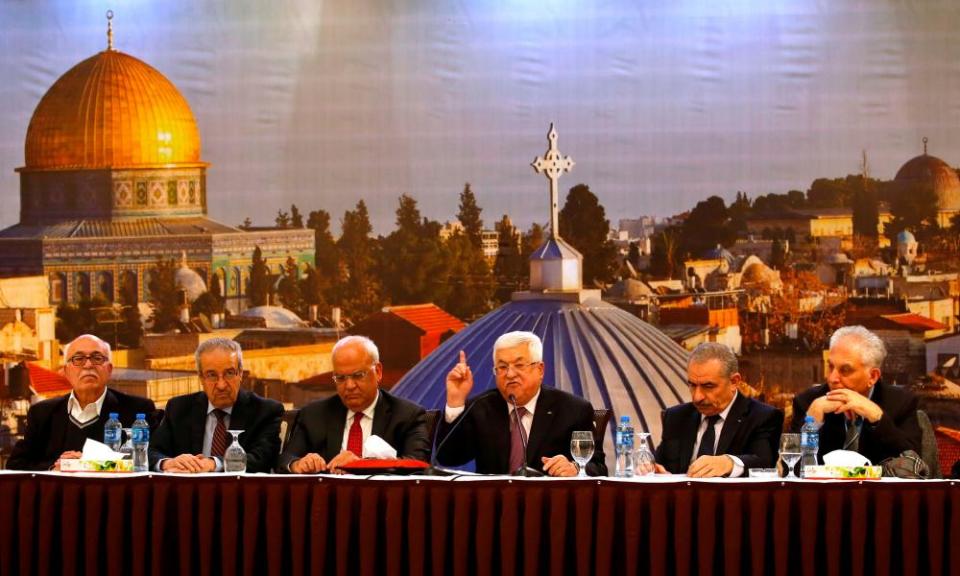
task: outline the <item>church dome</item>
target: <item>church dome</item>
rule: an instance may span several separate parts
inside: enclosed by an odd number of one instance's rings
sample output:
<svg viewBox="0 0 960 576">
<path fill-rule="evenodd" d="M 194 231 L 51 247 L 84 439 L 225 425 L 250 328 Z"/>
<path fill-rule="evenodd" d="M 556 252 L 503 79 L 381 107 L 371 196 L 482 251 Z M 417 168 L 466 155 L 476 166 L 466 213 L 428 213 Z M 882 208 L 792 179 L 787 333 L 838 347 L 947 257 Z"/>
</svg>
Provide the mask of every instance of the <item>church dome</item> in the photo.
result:
<svg viewBox="0 0 960 576">
<path fill-rule="evenodd" d="M 151 167 L 178 165 L 200 165 L 200 135 L 194 116 L 186 100 L 172 83 L 158 71 L 139 59 L 109 48 L 81 62 L 62 75 L 45 94 L 35 110 L 28 127 L 25 146 L 25 170 L 88 169 Z"/>
<path fill-rule="evenodd" d="M 917 186 L 928 186 L 932 187 L 938 199 L 938 209 L 943 210 L 960 210 L 960 181 L 955 170 L 942 160 L 925 153 L 910 160 L 902 166 L 896 175 L 894 181 L 898 186 L 900 193 L 909 193 L 910 189 Z"/>
</svg>

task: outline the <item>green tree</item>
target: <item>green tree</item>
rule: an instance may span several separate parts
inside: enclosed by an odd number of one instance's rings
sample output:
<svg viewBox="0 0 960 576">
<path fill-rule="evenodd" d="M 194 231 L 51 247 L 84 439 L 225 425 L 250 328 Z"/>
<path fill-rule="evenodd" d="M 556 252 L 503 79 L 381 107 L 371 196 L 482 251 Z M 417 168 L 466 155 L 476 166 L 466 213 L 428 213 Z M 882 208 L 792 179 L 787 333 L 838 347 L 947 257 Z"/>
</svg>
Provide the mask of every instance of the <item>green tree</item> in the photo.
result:
<svg viewBox="0 0 960 576">
<path fill-rule="evenodd" d="M 679 227 L 669 227 L 654 236 L 651 249 L 651 257 L 649 271 L 655 277 L 672 279 L 677 273 L 680 266 L 679 255 L 681 233 Z"/>
<path fill-rule="evenodd" d="M 786 263 L 786 259 L 787 255 L 784 241 L 777 239 L 773 241 L 771 248 L 770 265 L 773 269 L 782 270 Z"/>
<path fill-rule="evenodd" d="M 150 318 L 153 324 L 152 331 L 156 333 L 165 333 L 177 327 L 179 323 L 180 310 L 183 300 L 183 294 L 176 286 L 175 276 L 178 266 L 173 258 L 165 259 L 161 257 L 157 261 L 148 285 L 151 301 L 152 314 Z"/>
<path fill-rule="evenodd" d="M 270 273 L 260 247 L 256 245 L 253 255 L 249 283 L 248 300 L 251 307 L 265 306 L 269 303 L 270 285 Z"/>
<path fill-rule="evenodd" d="M 483 223 L 481 216 L 482 209 L 478 205 L 474 194 L 469 183 L 466 183 L 463 190 L 460 195 L 459 211 L 457 215 L 458 219 L 463 226 L 467 237 L 476 247 L 481 248 Z"/>
<path fill-rule="evenodd" d="M 278 210 L 277 215 L 275 219 L 275 224 L 277 228 L 284 229 L 288 228 L 290 225 L 290 217 L 288 213 L 282 210 Z"/>
<path fill-rule="evenodd" d="M 514 226 L 508 216 L 504 215 L 502 219 L 494 225 L 499 234 L 499 245 L 493 273 L 496 280 L 497 286 L 494 297 L 500 303 L 509 301 L 513 292 L 523 290 L 529 282 L 529 269 L 528 262 L 524 258 L 521 245 L 522 240 L 520 231 Z"/>
<path fill-rule="evenodd" d="M 529 263 L 529 260 L 534 251 L 544 243 L 546 236 L 545 227 L 538 223 L 534 222 L 522 238 L 521 255 L 524 262 Z M 529 275 L 529 269 L 526 274 Z"/>
<path fill-rule="evenodd" d="M 592 286 L 598 283 L 607 283 L 612 281 L 618 267 L 618 260 L 616 248 L 608 238 L 610 226 L 605 214 L 605 210 L 586 184 L 579 184 L 570 189 L 559 215 L 560 235 L 583 255 L 583 285 Z"/>
<path fill-rule="evenodd" d="M 921 242 L 925 240 L 930 236 L 930 231 L 937 226 L 938 198 L 935 191 L 931 185 L 923 184 L 902 187 L 898 194 L 894 195 L 890 208 L 893 221 L 884 229 L 890 239 L 894 241 L 898 233 L 905 229 L 911 230 Z"/>
<path fill-rule="evenodd" d="M 291 255 L 285 262 L 283 275 L 280 279 L 277 292 L 281 303 L 284 307 L 302 316 L 305 308 L 303 296 L 301 292 L 300 274 L 298 264 Z"/>
<path fill-rule="evenodd" d="M 736 235 L 745 235 L 748 229 L 747 225 L 747 221 L 751 214 L 751 203 L 745 192 L 737 191 L 735 200 L 730 206 L 728 210 L 728 215 L 730 219 L 729 226 Z"/>
<path fill-rule="evenodd" d="M 359 319 L 379 309 L 383 303 L 381 282 L 376 275 L 377 247 L 370 236 L 372 229 L 367 208 L 364 201 L 360 200 L 353 211 L 345 211 L 342 223 L 342 232 L 337 247 L 345 277 L 338 300 L 341 304 L 347 316 Z"/>
<path fill-rule="evenodd" d="M 304 228 L 303 216 L 295 204 L 292 204 L 290 214 L 290 227 L 295 228 Z"/>
<path fill-rule="evenodd" d="M 136 282 L 129 282 L 121 281 L 119 294 L 123 320 L 120 330 L 120 340 L 127 348 L 136 348 L 140 346 L 143 334 L 143 325 L 139 307 L 139 297 Z"/>
<path fill-rule="evenodd" d="M 449 287 L 441 304 L 444 309 L 461 319 L 472 320 L 490 310 L 495 288 L 495 282 L 487 261 L 483 254 L 482 249 L 475 245 L 465 233 L 457 233 L 447 239 L 444 246 L 448 263 L 447 278 L 443 285 Z"/>
<path fill-rule="evenodd" d="M 700 202 L 696 205 L 682 225 L 682 240 L 681 253 L 694 258 L 702 257 L 705 252 L 714 248 L 718 245 L 729 246 L 733 244 L 736 238 L 736 233 L 732 226 L 725 203 L 719 196 L 712 196 L 705 200 Z"/>
<path fill-rule="evenodd" d="M 307 268 L 300 281 L 300 291 L 306 309 L 310 306 L 317 306 L 319 314 L 329 314 L 330 307 L 325 297 L 329 286 L 322 274 L 315 268 L 308 265 Z"/>
<path fill-rule="evenodd" d="M 442 305 L 450 288 L 447 282 L 449 260 L 439 236 L 439 225 L 422 218 L 415 199 L 407 195 L 401 195 L 396 213 L 397 228 L 381 241 L 382 255 L 380 270 L 385 293 L 394 304 L 408 304 L 428 302 L 435 302 Z"/>
<path fill-rule="evenodd" d="M 252 221 L 249 217 L 245 217 L 244 221 L 238 226 L 239 228 L 244 229 L 250 229 L 252 226 Z"/>
</svg>

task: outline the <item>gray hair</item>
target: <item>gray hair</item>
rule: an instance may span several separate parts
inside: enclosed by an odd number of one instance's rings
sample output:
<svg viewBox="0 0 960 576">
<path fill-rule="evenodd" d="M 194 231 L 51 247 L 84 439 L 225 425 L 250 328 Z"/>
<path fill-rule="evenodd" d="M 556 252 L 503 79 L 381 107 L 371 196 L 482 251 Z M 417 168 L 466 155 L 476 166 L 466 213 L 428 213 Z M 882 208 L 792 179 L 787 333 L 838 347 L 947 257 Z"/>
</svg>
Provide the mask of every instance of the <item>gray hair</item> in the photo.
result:
<svg viewBox="0 0 960 576">
<path fill-rule="evenodd" d="M 515 347 L 524 344 L 528 346 L 531 362 L 541 362 L 543 357 L 543 347 L 541 339 L 535 333 L 526 331 L 514 331 L 503 334 L 495 341 L 493 351 L 493 359 L 496 363 L 496 354 L 498 350 Z"/>
<path fill-rule="evenodd" d="M 237 358 L 237 364 L 238 370 L 242 371 L 242 349 L 239 343 L 231 339 L 222 337 L 214 337 L 200 343 L 195 352 L 195 358 L 198 373 L 202 372 L 201 357 L 205 353 L 216 350 L 220 350 L 231 354 L 235 354 Z"/>
<path fill-rule="evenodd" d="M 738 372 L 738 361 L 736 356 L 730 348 L 723 344 L 715 342 L 703 342 L 696 347 L 689 356 L 687 366 L 704 363 L 713 360 L 719 360 L 722 366 L 722 376 L 728 379 L 734 374 Z"/>
<path fill-rule="evenodd" d="M 351 335 L 343 338 L 336 342 L 331 352 L 331 358 L 343 347 L 353 344 L 360 344 L 365 349 L 373 364 L 379 363 L 379 351 L 377 346 L 370 338 L 359 335 Z"/>
<path fill-rule="evenodd" d="M 881 369 L 886 356 L 887 352 L 884 342 L 875 334 L 863 326 L 859 325 L 840 327 L 833 334 L 830 339 L 830 347 L 831 349 L 841 340 L 849 338 L 857 341 L 861 360 L 866 367 Z"/>
<path fill-rule="evenodd" d="M 112 362 L 112 353 L 110 344 L 98 337 L 92 334 L 82 334 L 68 343 L 64 349 L 65 355 L 75 343 L 81 340 L 91 340 L 95 342 L 105 351 L 108 362 Z"/>
</svg>

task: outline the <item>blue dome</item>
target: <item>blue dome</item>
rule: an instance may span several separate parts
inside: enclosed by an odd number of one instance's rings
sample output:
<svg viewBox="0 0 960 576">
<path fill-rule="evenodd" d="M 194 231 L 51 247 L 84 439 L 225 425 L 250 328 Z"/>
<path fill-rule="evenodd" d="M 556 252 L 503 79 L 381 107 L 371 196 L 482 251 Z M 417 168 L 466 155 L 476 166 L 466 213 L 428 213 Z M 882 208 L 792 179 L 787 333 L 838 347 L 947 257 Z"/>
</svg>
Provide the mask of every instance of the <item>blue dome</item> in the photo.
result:
<svg viewBox="0 0 960 576">
<path fill-rule="evenodd" d="M 915 243 L 916 239 L 914 235 L 908 230 L 904 228 L 897 236 L 897 244 L 904 244 Z"/>
<path fill-rule="evenodd" d="M 452 337 L 421 361 L 400 380 L 391 391 L 428 408 L 443 408 L 446 395 L 445 376 L 457 361 L 459 351 L 464 350 L 474 375 L 474 386 L 471 397 L 495 387 L 492 356 L 494 342 L 501 334 L 516 330 L 527 330 L 538 334 L 544 342 L 545 386 L 552 386 L 585 398 L 596 408 L 611 408 L 615 416 L 610 420 L 611 432 L 621 415 L 629 415 L 636 430 L 652 433 L 655 443 L 660 441 L 662 409 L 687 401 L 686 368 L 687 352 L 660 331 L 624 310 L 596 298 L 582 302 L 542 298 L 517 299 L 486 315 Z M 612 433 L 608 433 L 606 450 L 612 455 Z"/>
</svg>

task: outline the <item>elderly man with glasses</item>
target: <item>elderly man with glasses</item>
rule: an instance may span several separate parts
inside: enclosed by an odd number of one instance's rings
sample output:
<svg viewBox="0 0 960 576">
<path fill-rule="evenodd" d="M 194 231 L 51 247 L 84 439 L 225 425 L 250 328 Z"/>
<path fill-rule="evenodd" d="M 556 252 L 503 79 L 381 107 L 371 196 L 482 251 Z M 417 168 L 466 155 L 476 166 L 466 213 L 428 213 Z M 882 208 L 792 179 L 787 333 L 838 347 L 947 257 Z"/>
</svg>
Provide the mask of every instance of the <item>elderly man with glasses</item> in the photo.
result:
<svg viewBox="0 0 960 576">
<path fill-rule="evenodd" d="M 337 342 L 332 350 L 333 377 L 337 394 L 329 398 L 311 403 L 301 409 L 293 425 L 291 435 L 279 460 L 277 471 L 305 474 L 325 472 L 339 473 L 342 467 L 364 457 L 364 446 L 372 435 L 378 436 L 395 449 L 399 458 L 428 460 L 430 447 L 425 412 L 422 407 L 394 396 L 379 388 L 382 372 L 378 349 L 372 341 L 362 336 L 348 336 Z"/>
<path fill-rule="evenodd" d="M 240 389 L 242 378 L 242 350 L 238 343 L 226 338 L 212 338 L 201 343 L 195 353 L 199 379 L 203 387 L 202 391 L 173 398 L 167 402 L 165 416 L 150 442 L 149 455 L 151 469 L 164 472 L 188 473 L 217 472 L 223 471 L 224 454 L 231 441 L 228 430 L 243 430 L 238 439 L 247 456 L 246 472 L 271 472 L 280 449 L 279 431 L 283 408 L 280 403 Z"/>
<path fill-rule="evenodd" d="M 485 392 L 467 402 L 467 397 L 473 387 L 473 375 L 464 351 L 446 379 L 446 407 L 440 424 L 437 459 L 441 464 L 458 466 L 475 459 L 477 473 L 534 475 L 541 472 L 551 476 L 575 476 L 579 471 L 569 452 L 573 431 L 592 431 L 594 409 L 587 400 L 552 387 L 542 387 L 545 369 L 542 357 L 543 343 L 535 333 L 518 331 L 501 335 L 494 344 L 493 360 L 496 388 Z M 607 475 L 603 447 L 598 445 L 586 467 L 587 474 L 593 476 Z"/>
<path fill-rule="evenodd" d="M 78 337 L 67 345 L 65 355 L 66 361 L 61 371 L 74 389 L 68 395 L 39 402 L 29 409 L 24 437 L 15 446 L 7 465 L 7 469 L 32 470 L 59 470 L 60 459 L 79 458 L 87 438 L 102 442 L 105 424 L 111 413 L 117 413 L 122 425 L 130 428 L 137 413 L 143 413 L 150 417 L 155 411 L 154 403 L 148 399 L 125 394 L 106 387 L 112 373 L 111 352 L 109 344 L 95 336 L 87 334 Z"/>
</svg>

